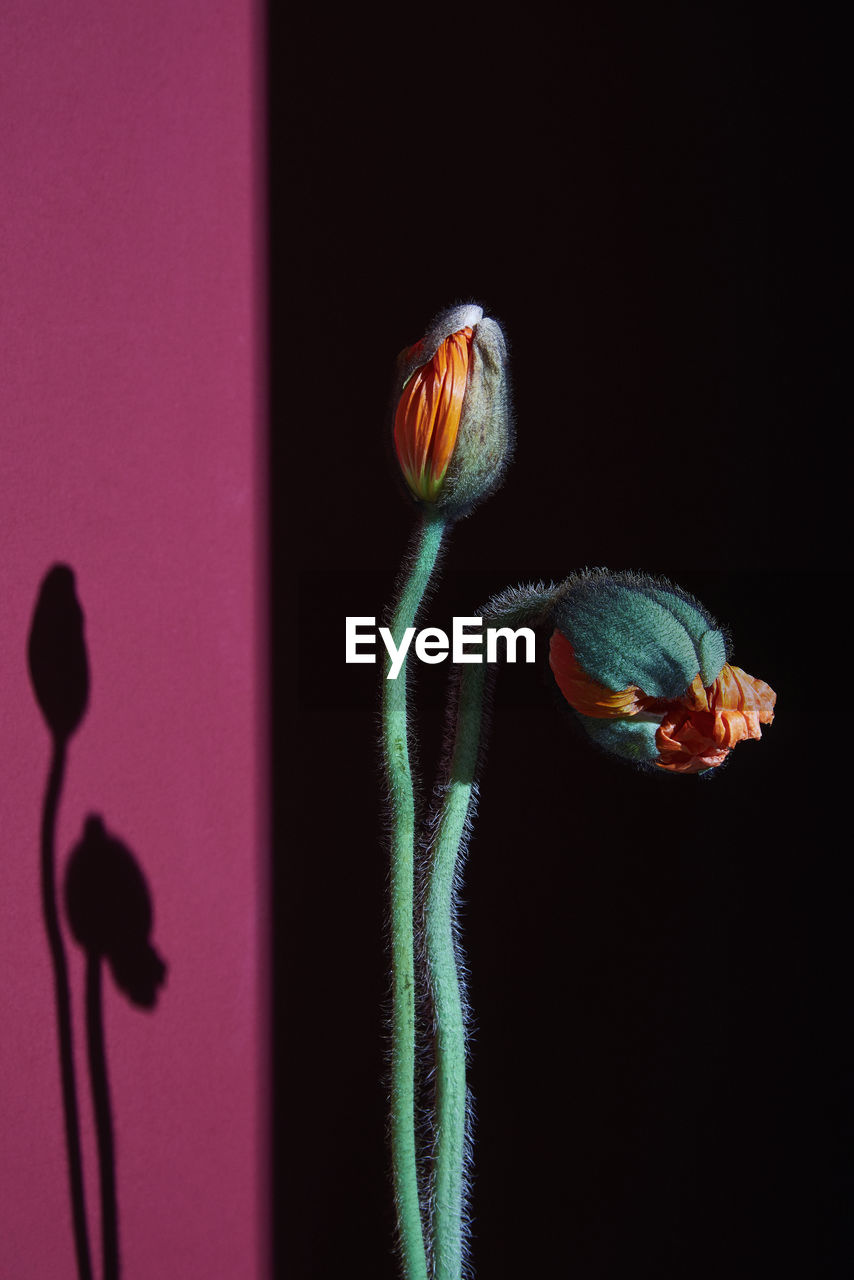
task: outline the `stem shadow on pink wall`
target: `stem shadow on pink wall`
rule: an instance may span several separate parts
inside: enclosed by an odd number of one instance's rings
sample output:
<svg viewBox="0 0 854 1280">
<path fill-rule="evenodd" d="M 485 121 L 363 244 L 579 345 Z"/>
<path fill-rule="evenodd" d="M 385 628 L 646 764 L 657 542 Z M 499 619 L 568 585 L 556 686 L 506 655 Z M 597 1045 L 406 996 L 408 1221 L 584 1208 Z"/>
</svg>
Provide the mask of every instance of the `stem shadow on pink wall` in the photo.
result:
<svg viewBox="0 0 854 1280">
<path fill-rule="evenodd" d="M 104 1033 L 102 993 L 102 961 L 107 960 L 117 985 L 136 1006 L 152 1009 L 167 968 L 148 941 L 153 919 L 151 896 L 144 876 L 130 849 L 108 833 L 100 817 L 90 813 L 81 838 L 69 858 L 65 884 L 65 902 L 72 934 L 86 952 L 86 1025 L 89 1069 L 96 1129 L 101 1197 L 103 1280 L 119 1280 L 120 1260 L 115 1151 Z M 76 596 L 74 573 L 67 565 L 52 566 L 41 584 L 28 640 L 28 666 L 33 689 L 51 735 L 52 751 L 41 817 L 41 901 L 54 981 L 60 1073 L 74 1242 L 79 1280 L 94 1280 L 86 1210 L 73 1046 L 73 1030 L 67 956 L 60 922 L 56 881 L 56 828 L 69 742 L 83 720 L 88 705 L 90 681 L 83 612 Z"/>
<path fill-rule="evenodd" d="M 103 962 L 108 963 L 118 988 L 138 1007 L 153 1009 L 167 968 L 148 940 L 153 920 L 151 897 L 143 873 L 130 849 L 107 831 L 100 816 L 88 815 L 82 837 L 70 855 L 64 886 L 67 917 L 74 937 L 86 953 L 86 1018 L 88 1059 L 97 1138 L 101 1194 L 103 1273 L 105 1280 L 116 1280 L 119 1275 L 119 1220 L 116 1187 L 115 1149 L 105 1041 L 102 992 Z"/>
</svg>

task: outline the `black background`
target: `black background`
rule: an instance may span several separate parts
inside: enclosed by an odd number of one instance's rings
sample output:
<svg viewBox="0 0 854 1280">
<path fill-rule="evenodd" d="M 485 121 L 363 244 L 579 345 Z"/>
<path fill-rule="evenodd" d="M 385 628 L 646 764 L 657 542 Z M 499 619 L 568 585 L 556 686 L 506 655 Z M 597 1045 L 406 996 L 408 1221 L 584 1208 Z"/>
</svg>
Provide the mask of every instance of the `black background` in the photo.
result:
<svg viewBox="0 0 854 1280">
<path fill-rule="evenodd" d="M 844 685 L 846 561 L 840 367 L 835 339 L 839 259 L 834 192 L 843 115 L 832 55 L 837 38 L 817 14 L 789 21 L 751 8 L 684 4 L 618 9 L 588 3 L 559 9 L 322 10 L 269 17 L 275 864 L 275 1219 L 278 1274 L 294 1277 L 396 1276 L 385 1126 L 385 861 L 378 739 L 378 667 L 344 665 L 344 617 L 385 613 L 414 520 L 389 452 L 387 407 L 394 358 L 443 306 L 474 299 L 503 324 L 510 347 L 518 448 L 503 489 L 454 530 L 425 620 L 445 628 L 503 587 L 597 565 L 663 573 L 693 592 L 734 635 L 734 661 L 778 690 L 777 718 L 760 743 L 743 744 L 715 779 L 646 777 L 603 757 L 575 735 L 555 704 L 547 673 L 520 666 L 500 672 L 478 820 L 465 877 L 463 920 L 474 1022 L 470 1075 L 477 1106 L 472 1266 L 482 1280 L 529 1276 L 750 1278 L 793 1267 L 812 1277 L 848 1274 L 853 1245 L 843 1226 L 851 1180 L 850 1058 L 845 1055 L 849 913 L 833 727 Z M 418 665 L 415 696 L 424 782 L 433 780 L 448 671 Z"/>
</svg>

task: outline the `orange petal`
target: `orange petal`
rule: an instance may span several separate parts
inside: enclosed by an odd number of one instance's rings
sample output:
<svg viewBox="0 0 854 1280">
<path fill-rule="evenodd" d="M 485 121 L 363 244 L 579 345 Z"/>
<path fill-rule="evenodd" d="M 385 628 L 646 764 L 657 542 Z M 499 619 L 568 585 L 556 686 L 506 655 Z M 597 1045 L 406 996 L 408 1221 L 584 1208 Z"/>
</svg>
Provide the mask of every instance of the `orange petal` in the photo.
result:
<svg viewBox="0 0 854 1280">
<path fill-rule="evenodd" d="M 714 684 L 704 690 L 696 677 L 686 695 L 666 712 L 656 736 L 661 758 L 657 763 L 663 768 L 681 772 L 694 772 L 719 765 L 738 742 L 762 737 L 760 725 L 772 723 L 776 695 L 769 685 L 726 663 Z"/>
<path fill-rule="evenodd" d="M 395 413 L 394 436 L 397 456 L 407 483 L 415 496 L 427 501 L 436 501 L 457 440 L 466 388 L 473 328 L 467 327 L 446 338 L 430 361 L 416 369 L 404 388 Z"/>
<path fill-rule="evenodd" d="M 733 736 L 733 742 L 749 738 L 761 738 L 760 724 L 772 724 L 776 694 L 766 683 L 751 676 L 739 668 L 725 664 L 715 684 L 710 691 L 710 705 L 716 714 L 727 727 L 726 732 Z"/>
<path fill-rule="evenodd" d="M 557 628 L 551 637 L 549 659 L 556 682 L 567 701 L 579 713 L 596 718 L 613 718 L 631 716 L 641 709 L 640 702 L 643 696 L 638 686 L 633 685 L 621 691 L 613 691 L 591 679 L 578 664 L 571 644 Z"/>
<path fill-rule="evenodd" d="M 715 742 L 715 715 L 707 711 L 691 711 L 676 704 L 664 717 L 656 735 L 656 743 L 660 756 L 658 766 L 669 771 L 691 773 L 720 765 L 726 758 L 729 748 Z"/>
</svg>

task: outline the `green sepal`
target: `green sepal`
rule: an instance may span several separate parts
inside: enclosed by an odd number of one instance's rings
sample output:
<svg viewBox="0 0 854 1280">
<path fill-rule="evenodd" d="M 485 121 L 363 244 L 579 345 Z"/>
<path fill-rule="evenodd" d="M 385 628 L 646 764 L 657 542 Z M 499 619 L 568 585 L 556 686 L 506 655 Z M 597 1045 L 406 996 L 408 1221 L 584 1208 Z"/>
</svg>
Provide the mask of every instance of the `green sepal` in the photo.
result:
<svg viewBox="0 0 854 1280">
<path fill-rule="evenodd" d="M 696 600 L 669 583 L 637 575 L 600 572 L 573 581 L 555 607 L 555 623 L 572 645 L 579 665 L 591 678 L 615 691 L 637 684 L 647 696 L 673 699 L 682 696 L 699 671 L 704 685 L 713 684 L 726 660 L 726 638 Z"/>
<path fill-rule="evenodd" d="M 456 444 L 445 474 L 437 502 L 440 508 L 450 517 L 456 519 L 466 514 L 497 487 L 502 479 L 512 453 L 513 439 L 507 372 L 507 351 L 502 331 L 494 320 L 485 317 L 476 325 L 472 342 L 468 382 Z"/>
<path fill-rule="evenodd" d="M 577 713 L 577 718 L 591 738 L 598 746 L 606 751 L 638 764 L 654 763 L 660 757 L 655 739 L 658 723 L 637 718 L 627 719 L 598 719 Z"/>
</svg>

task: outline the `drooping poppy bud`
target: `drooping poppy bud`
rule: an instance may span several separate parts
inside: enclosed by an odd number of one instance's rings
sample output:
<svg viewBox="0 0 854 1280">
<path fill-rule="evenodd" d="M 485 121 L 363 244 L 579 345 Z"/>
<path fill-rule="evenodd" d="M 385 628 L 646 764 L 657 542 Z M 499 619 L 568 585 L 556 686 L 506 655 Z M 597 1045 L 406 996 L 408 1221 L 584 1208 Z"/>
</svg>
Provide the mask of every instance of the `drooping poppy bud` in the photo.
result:
<svg viewBox="0 0 854 1280">
<path fill-rule="evenodd" d="M 598 573 L 570 581 L 557 598 L 549 661 L 558 686 L 591 737 L 604 748 L 624 758 L 679 773 L 700 773 L 720 765 L 739 741 L 761 737 L 760 725 L 772 723 L 776 695 L 768 685 L 727 662 L 727 638 L 697 600 L 669 583 L 635 575 Z"/>
<path fill-rule="evenodd" d="M 512 439 L 504 337 L 498 323 L 483 316 L 482 308 L 472 303 L 442 312 L 422 339 L 398 357 L 395 391 L 394 444 L 404 480 L 417 501 L 458 519 L 499 484 L 511 453 Z"/>
</svg>

